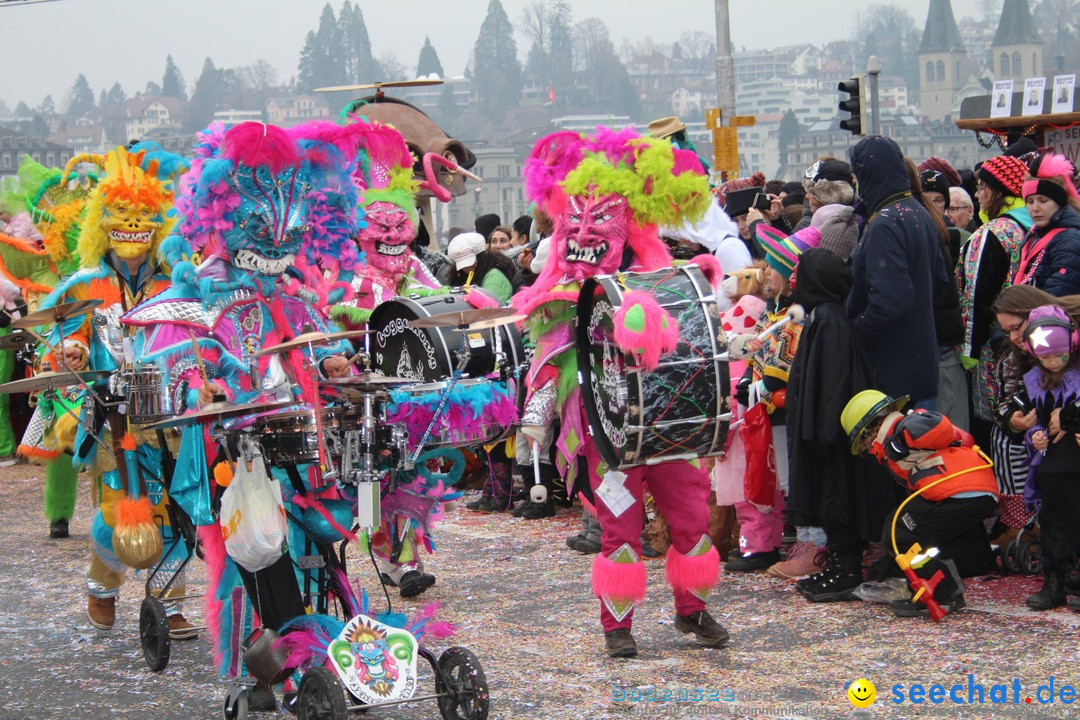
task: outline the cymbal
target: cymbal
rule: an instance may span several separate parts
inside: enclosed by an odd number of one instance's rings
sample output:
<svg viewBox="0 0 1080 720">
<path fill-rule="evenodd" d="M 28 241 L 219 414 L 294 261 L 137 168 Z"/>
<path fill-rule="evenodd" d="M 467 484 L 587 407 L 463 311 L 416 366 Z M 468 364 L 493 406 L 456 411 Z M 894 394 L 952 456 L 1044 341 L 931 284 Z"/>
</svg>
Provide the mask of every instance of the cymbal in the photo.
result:
<svg viewBox="0 0 1080 720">
<path fill-rule="evenodd" d="M 527 318 L 527 315 L 516 314 L 506 316 L 477 321 L 470 324 L 467 328 L 469 330 L 476 330 L 489 329 L 505 325 L 517 323 Z"/>
<path fill-rule="evenodd" d="M 90 309 L 102 304 L 102 299 L 88 299 L 73 301 L 56 305 L 52 307 L 36 311 L 16 320 L 11 323 L 11 327 L 18 329 L 33 327 L 38 325 L 61 322 L 67 318 L 86 313 Z"/>
<path fill-rule="evenodd" d="M 85 371 L 79 372 L 67 371 L 51 372 L 41 372 L 28 378 L 13 381 L 0 385 L 0 394 L 29 393 L 54 388 L 64 387 L 91 382 L 111 375 L 111 371 Z"/>
<path fill-rule="evenodd" d="M 436 314 L 429 317 L 409 321 L 410 325 L 420 328 L 429 327 L 471 328 L 472 323 L 499 318 L 510 317 L 515 315 L 513 308 L 479 308 L 461 311 Z"/>
<path fill-rule="evenodd" d="M 255 353 L 252 357 L 260 357 L 270 354 L 286 352 L 291 350 L 305 347 L 309 345 L 325 345 L 334 343 L 341 340 L 361 337 L 369 333 L 366 329 L 331 333 L 311 332 L 302 334 L 291 340 L 280 343 L 276 345 L 266 347 Z"/>
<path fill-rule="evenodd" d="M 364 372 L 351 376 L 321 380 L 320 384 L 324 386 L 337 387 L 358 387 L 362 386 L 383 387 L 397 386 L 415 384 L 416 380 L 402 377 L 388 376 L 371 372 Z"/>
<path fill-rule="evenodd" d="M 143 430 L 155 430 L 182 427 L 198 423 L 208 423 L 225 419 L 251 415 L 280 409 L 296 405 L 296 401 L 290 400 L 240 404 L 227 401 L 211 403 L 198 411 L 179 416 L 144 426 Z"/>
<path fill-rule="evenodd" d="M 442 79 L 437 80 L 433 79 L 415 79 L 409 80 L 382 82 L 375 82 L 370 84 L 366 84 L 335 86 L 316 88 L 314 92 L 326 92 L 349 91 L 369 89 L 379 89 L 387 87 L 403 87 L 440 85 L 444 83 Z"/>
<path fill-rule="evenodd" d="M 38 340 L 28 333 L 16 332 L 0 337 L 0 350 L 15 350 L 23 348 L 26 344 L 35 344 Z"/>
</svg>

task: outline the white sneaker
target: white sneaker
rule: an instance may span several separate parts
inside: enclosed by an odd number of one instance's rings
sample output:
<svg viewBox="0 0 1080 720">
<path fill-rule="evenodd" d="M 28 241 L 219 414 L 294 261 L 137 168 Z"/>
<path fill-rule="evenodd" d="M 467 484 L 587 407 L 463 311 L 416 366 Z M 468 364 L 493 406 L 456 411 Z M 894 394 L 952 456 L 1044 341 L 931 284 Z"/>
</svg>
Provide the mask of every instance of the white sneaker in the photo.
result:
<svg viewBox="0 0 1080 720">
<path fill-rule="evenodd" d="M 9 455 L 4 457 L 0 458 L 0 467 L 8 467 L 16 465 L 18 463 L 18 459 L 14 456 Z"/>
</svg>

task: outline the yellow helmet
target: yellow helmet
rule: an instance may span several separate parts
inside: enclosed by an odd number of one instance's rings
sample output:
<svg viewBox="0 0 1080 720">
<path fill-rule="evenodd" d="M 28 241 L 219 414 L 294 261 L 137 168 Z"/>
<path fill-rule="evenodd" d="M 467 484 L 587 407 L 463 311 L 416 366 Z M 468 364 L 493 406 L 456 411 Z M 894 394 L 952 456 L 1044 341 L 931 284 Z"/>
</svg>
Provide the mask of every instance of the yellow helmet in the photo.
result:
<svg viewBox="0 0 1080 720">
<path fill-rule="evenodd" d="M 852 454 L 859 454 L 865 430 L 876 419 L 885 415 L 894 410 L 901 410 L 908 404 L 909 396 L 903 396 L 895 400 L 887 395 L 877 390 L 864 390 L 853 396 L 843 409 L 840 420 L 851 444 Z"/>
</svg>

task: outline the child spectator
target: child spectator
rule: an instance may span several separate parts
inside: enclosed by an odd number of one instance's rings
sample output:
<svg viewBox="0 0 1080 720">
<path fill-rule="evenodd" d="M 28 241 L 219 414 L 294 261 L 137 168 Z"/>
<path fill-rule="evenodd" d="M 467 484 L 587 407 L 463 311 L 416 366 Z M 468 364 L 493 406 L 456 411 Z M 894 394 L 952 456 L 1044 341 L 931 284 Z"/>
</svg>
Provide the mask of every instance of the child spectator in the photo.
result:
<svg viewBox="0 0 1080 720">
<path fill-rule="evenodd" d="M 1075 435 L 1066 436 L 1060 422 L 1061 408 L 1080 399 L 1080 370 L 1077 366 L 1077 352 L 1080 341 L 1075 327 L 1063 309 L 1048 304 L 1031 310 L 1024 334 L 1025 346 L 1039 363 L 1024 375 L 1024 384 L 1037 416 L 1037 422 L 1026 434 L 1031 467 L 1024 496 L 1031 509 L 1037 504 L 1044 583 L 1039 592 L 1028 597 L 1025 604 L 1034 610 L 1046 610 L 1066 604 L 1067 591 L 1075 593 L 1067 599 L 1071 608 L 1080 609 L 1080 602 L 1075 589 L 1066 589 L 1064 581 L 1068 566 L 1080 545 L 1080 487 L 1076 475 L 1080 462 L 1080 442 Z"/>
</svg>

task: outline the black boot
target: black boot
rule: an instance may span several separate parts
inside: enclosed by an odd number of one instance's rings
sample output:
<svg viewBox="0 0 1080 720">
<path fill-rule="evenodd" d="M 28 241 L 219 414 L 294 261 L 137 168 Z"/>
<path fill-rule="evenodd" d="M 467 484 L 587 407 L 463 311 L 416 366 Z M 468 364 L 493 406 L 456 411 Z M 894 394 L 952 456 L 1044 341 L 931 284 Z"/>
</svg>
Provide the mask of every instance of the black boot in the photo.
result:
<svg viewBox="0 0 1080 720">
<path fill-rule="evenodd" d="M 465 504 L 466 510 L 488 513 L 508 512 L 514 508 L 514 504 L 511 498 L 513 479 L 510 465 L 493 459 L 489 457 L 489 479 L 485 484 L 480 499 Z"/>
<path fill-rule="evenodd" d="M 1029 596 L 1026 600 L 1026 604 L 1029 608 L 1041 611 L 1063 606 L 1066 602 L 1063 573 L 1059 570 L 1053 569 L 1044 570 L 1044 583 L 1039 592 Z"/>
<path fill-rule="evenodd" d="M 797 584 L 797 590 L 811 602 L 832 602 L 858 599 L 854 595 L 854 591 L 863 581 L 861 566 L 861 558 L 857 556 L 844 556 L 829 552 L 826 561 L 826 565 L 822 572 L 814 574 Z"/>
<path fill-rule="evenodd" d="M 547 491 L 547 499 L 542 503 L 530 502 L 529 506 L 522 512 L 521 517 L 525 519 L 537 519 L 555 517 L 555 497 L 556 486 L 562 484 L 554 467 L 547 464 L 540 464 L 540 475 L 541 483 Z M 532 485 L 528 485 L 531 492 Z"/>
</svg>

